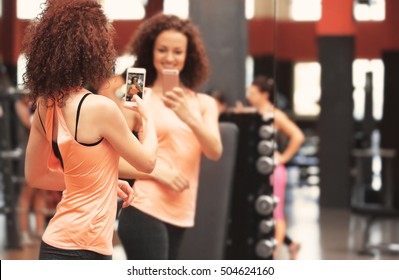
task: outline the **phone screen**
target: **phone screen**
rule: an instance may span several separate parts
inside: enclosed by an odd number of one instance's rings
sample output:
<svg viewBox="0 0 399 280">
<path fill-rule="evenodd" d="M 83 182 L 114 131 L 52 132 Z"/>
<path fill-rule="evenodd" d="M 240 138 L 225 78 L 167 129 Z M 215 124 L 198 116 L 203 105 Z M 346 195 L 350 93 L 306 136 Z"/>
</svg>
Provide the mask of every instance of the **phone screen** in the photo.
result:
<svg viewBox="0 0 399 280">
<path fill-rule="evenodd" d="M 129 68 L 127 72 L 126 81 L 126 101 L 131 101 L 132 97 L 136 94 L 141 98 L 142 98 L 144 86 L 145 86 L 145 69 L 141 68 Z"/>
</svg>

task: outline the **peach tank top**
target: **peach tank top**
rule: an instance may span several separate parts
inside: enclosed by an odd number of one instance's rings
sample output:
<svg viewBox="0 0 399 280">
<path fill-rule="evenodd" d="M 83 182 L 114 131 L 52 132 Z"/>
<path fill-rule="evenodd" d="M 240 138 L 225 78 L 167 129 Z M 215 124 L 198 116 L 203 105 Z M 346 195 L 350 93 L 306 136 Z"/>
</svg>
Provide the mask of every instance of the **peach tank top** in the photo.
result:
<svg viewBox="0 0 399 280">
<path fill-rule="evenodd" d="M 131 205 L 143 212 L 148 214 L 162 221 L 181 227 L 192 227 L 194 223 L 198 184 L 201 154 L 201 147 L 196 137 L 192 131 L 184 122 L 179 119 L 173 111 L 164 106 L 158 96 L 151 94 L 151 105 L 158 138 L 157 166 L 162 166 L 168 169 L 176 168 L 181 171 L 189 181 L 189 188 L 182 192 L 176 192 L 169 187 L 154 180 L 136 180 L 134 187 L 136 196 Z M 195 99 L 190 108 L 193 114 L 201 115 L 198 99 Z"/>
<path fill-rule="evenodd" d="M 47 107 L 47 112 L 45 125 L 47 138 L 51 146 L 53 126 L 53 115 L 58 118 L 58 124 L 57 142 L 63 161 L 66 188 L 63 192 L 61 200 L 57 206 L 55 215 L 50 221 L 42 238 L 45 243 L 61 249 L 80 250 L 89 250 L 105 255 L 112 255 L 113 248 L 112 243 L 117 206 L 118 166 L 119 155 L 105 139 L 95 145 L 85 145 L 78 143 L 68 129 L 61 110 L 58 106 Z M 53 153 L 48 160 L 49 168 L 53 170 L 62 169 L 60 162 Z"/>
</svg>

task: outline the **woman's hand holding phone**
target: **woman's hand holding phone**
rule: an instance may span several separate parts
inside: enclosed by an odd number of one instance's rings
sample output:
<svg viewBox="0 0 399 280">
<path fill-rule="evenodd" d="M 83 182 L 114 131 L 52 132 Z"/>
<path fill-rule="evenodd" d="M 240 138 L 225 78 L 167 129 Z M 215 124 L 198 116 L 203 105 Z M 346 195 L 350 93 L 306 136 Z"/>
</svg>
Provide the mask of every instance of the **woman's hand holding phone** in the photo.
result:
<svg viewBox="0 0 399 280">
<path fill-rule="evenodd" d="M 188 109 L 188 106 L 184 106 L 186 102 L 185 98 L 185 94 L 182 88 L 179 87 L 179 74 L 178 70 L 174 69 L 165 69 L 162 71 L 163 83 L 163 94 L 161 98 L 165 105 L 167 107 L 174 111 L 179 117 L 179 118 L 183 119 L 181 115 L 182 107 Z"/>
<path fill-rule="evenodd" d="M 161 98 L 161 99 L 165 105 L 167 107 L 173 111 L 182 121 L 188 124 L 192 121 L 194 117 L 190 109 L 190 107 L 187 94 L 189 94 L 179 87 L 174 87 L 173 90 L 165 92 Z"/>
<path fill-rule="evenodd" d="M 149 88 L 144 88 L 143 99 L 138 96 L 139 95 L 134 95 L 132 101 L 124 101 L 124 107 L 128 109 L 132 110 L 136 112 L 140 115 L 142 122 L 138 131 L 138 138 L 142 141 L 149 130 L 153 130 L 152 134 L 156 135 L 154 122 L 153 122 L 149 105 L 150 101 L 151 89 Z"/>
<path fill-rule="evenodd" d="M 133 101 L 125 101 L 123 106 L 126 108 L 137 112 L 145 118 L 147 117 L 149 113 L 149 109 L 147 109 L 145 103 L 147 103 L 150 97 L 151 93 L 151 89 L 149 88 L 144 88 L 143 99 L 138 95 L 134 95 L 132 98 Z"/>
</svg>

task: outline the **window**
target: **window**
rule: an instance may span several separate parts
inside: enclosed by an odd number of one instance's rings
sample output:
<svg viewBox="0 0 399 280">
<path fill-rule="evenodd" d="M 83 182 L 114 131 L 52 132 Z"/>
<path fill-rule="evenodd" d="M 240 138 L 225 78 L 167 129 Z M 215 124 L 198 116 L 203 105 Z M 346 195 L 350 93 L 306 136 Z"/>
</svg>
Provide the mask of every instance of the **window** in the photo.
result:
<svg viewBox="0 0 399 280">
<path fill-rule="evenodd" d="M 321 19 L 322 11 L 322 0 L 291 0 L 290 3 L 290 18 L 295 21 L 317 21 Z"/>
<path fill-rule="evenodd" d="M 382 158 L 378 153 L 374 153 L 376 154 L 372 156 L 372 178 L 371 185 L 372 189 L 376 191 L 380 191 L 382 187 Z M 371 149 L 376 150 L 380 149 L 380 140 L 381 138 L 379 130 L 375 129 L 372 133 L 371 138 Z"/>
<path fill-rule="evenodd" d="M 17 18 L 22 19 L 33 19 L 37 17 L 41 12 L 43 8 L 46 1 L 47 0 L 17 0 Z"/>
<path fill-rule="evenodd" d="M 184 19 L 187 19 L 189 15 L 189 0 L 164 0 L 163 5 L 163 12 L 166 14 L 172 14 Z"/>
<path fill-rule="evenodd" d="M 317 117 L 320 112 L 320 107 L 319 103 L 321 95 L 321 88 L 320 84 L 321 74 L 321 65 L 317 62 L 299 62 L 294 65 L 294 96 L 293 100 L 294 106 L 294 112 L 297 116 L 308 117 Z"/>
<path fill-rule="evenodd" d="M 25 54 L 20 54 L 17 61 L 17 87 L 18 89 L 22 89 L 24 88 L 23 75 L 26 71 L 26 66 L 27 60 Z"/>
<path fill-rule="evenodd" d="M 145 6 L 148 1 L 140 0 L 102 0 L 102 4 L 104 8 L 104 11 L 108 18 L 112 20 L 139 20 L 145 18 Z"/>
<path fill-rule="evenodd" d="M 367 1 L 355 1 L 354 5 L 353 6 L 354 11 L 354 16 L 355 20 L 360 21 L 381 21 L 385 20 L 385 0 L 369 0 Z"/>
<path fill-rule="evenodd" d="M 255 0 L 245 0 L 245 15 L 247 20 L 249 20 L 253 18 L 255 13 Z"/>
<path fill-rule="evenodd" d="M 355 120 L 362 121 L 365 116 L 365 111 L 367 88 L 369 87 L 372 103 L 372 115 L 375 121 L 381 120 L 383 116 L 384 88 L 384 66 L 382 60 L 378 59 L 371 60 L 365 59 L 356 59 L 353 63 L 352 72 L 353 70 L 353 82 L 354 90 L 353 94 L 354 104 L 354 110 L 353 115 Z M 376 153 L 372 157 L 371 168 L 372 166 L 372 171 L 371 186 L 374 191 L 380 191 L 382 187 L 382 157 Z M 378 150 L 380 147 L 380 133 L 377 129 L 371 132 L 371 150 Z"/>
<path fill-rule="evenodd" d="M 148 0 L 98 0 L 103 6 L 105 13 L 109 19 L 118 20 L 132 20 L 143 19 L 145 16 L 145 6 Z M 34 19 L 41 11 L 46 0 L 17 0 L 17 17 L 20 19 Z"/>
<path fill-rule="evenodd" d="M 372 85 L 372 110 L 373 118 L 378 121 L 382 119 L 383 114 L 384 90 L 384 66 L 382 60 L 378 59 L 371 60 L 363 59 L 356 59 L 353 63 L 353 82 L 354 90 L 353 94 L 354 104 L 354 110 L 353 115 L 356 121 L 360 121 L 364 119 L 365 110 L 366 90 L 366 73 L 371 73 L 372 79 L 371 81 Z"/>
<path fill-rule="evenodd" d="M 246 88 L 251 84 L 254 78 L 254 60 L 252 56 L 247 56 L 245 63 L 245 69 L 246 73 L 245 82 Z"/>
</svg>

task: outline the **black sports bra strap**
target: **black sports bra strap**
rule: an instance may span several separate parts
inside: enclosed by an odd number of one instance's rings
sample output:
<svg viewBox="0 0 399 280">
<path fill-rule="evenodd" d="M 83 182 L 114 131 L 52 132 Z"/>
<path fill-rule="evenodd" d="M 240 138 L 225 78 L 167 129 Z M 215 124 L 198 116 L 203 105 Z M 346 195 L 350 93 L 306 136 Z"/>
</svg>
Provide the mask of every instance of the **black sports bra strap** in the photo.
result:
<svg viewBox="0 0 399 280">
<path fill-rule="evenodd" d="M 40 114 L 39 107 L 39 103 L 37 103 L 37 109 L 38 113 L 37 111 L 41 125 L 44 131 L 45 134 L 46 132 L 46 130 L 41 117 Z"/>
<path fill-rule="evenodd" d="M 79 119 L 81 107 L 84 100 L 89 94 L 92 94 L 90 93 L 86 93 L 81 99 L 78 106 L 77 111 L 76 121 L 75 130 L 75 139 L 77 142 L 77 132 Z"/>
</svg>

